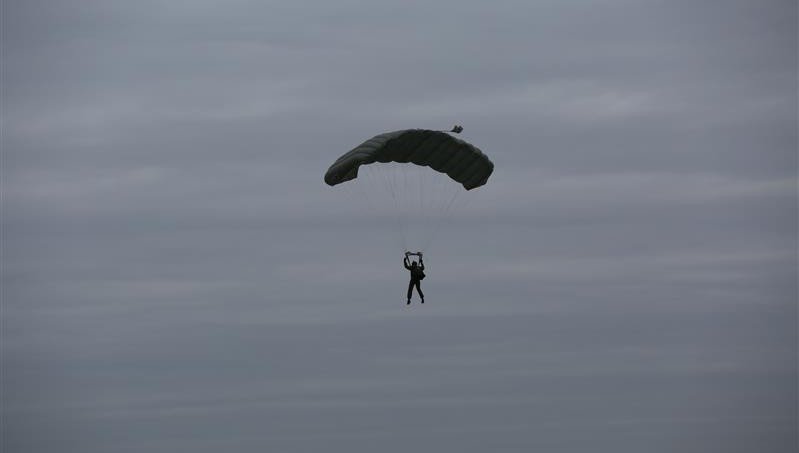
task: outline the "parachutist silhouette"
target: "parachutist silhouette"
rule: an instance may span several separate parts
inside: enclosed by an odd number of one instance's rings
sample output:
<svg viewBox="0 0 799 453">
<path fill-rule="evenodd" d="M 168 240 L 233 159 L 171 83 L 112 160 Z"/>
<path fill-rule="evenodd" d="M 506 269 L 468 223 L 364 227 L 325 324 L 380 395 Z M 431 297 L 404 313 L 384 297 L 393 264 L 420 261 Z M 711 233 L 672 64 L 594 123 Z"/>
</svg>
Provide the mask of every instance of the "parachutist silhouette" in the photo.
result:
<svg viewBox="0 0 799 453">
<path fill-rule="evenodd" d="M 424 304 L 424 295 L 420 287 L 420 281 L 425 278 L 423 260 L 421 251 L 417 253 L 406 252 L 403 265 L 406 269 L 410 271 L 410 280 L 407 293 L 407 304 L 411 304 L 411 299 L 414 285 L 421 299 L 421 303 Z M 414 262 L 409 262 L 409 255 L 415 255 L 419 257 L 419 263 Z"/>
</svg>

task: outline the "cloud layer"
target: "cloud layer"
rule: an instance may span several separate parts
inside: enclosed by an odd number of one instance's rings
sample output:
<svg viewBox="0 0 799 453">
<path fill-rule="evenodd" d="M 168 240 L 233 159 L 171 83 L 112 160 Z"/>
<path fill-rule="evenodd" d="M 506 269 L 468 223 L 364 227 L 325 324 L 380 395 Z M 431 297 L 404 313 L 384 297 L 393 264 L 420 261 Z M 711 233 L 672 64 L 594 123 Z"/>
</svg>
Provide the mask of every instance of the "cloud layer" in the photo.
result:
<svg viewBox="0 0 799 453">
<path fill-rule="evenodd" d="M 796 444 L 797 107 L 796 4 L 788 1 L 731 1 L 423 2 L 81 1 L 36 0 L 2 5 L 3 389 L 2 450 L 12 452 L 201 451 L 504 451 L 793 452 Z M 446 128 L 463 123 L 465 138 L 486 152 L 497 166 L 489 184 L 458 199 L 428 253 L 427 305 L 407 307 L 394 205 L 378 183 L 362 191 L 326 187 L 321 176 L 334 158 L 376 133 L 409 127 Z"/>
</svg>

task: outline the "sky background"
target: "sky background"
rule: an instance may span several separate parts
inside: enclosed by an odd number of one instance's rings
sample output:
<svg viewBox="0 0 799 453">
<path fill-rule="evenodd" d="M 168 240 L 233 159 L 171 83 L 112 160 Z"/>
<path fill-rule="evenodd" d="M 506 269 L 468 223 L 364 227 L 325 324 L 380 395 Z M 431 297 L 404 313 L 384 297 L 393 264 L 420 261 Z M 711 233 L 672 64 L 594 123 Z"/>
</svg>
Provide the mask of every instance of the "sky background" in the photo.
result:
<svg viewBox="0 0 799 453">
<path fill-rule="evenodd" d="M 66 452 L 555 452 L 796 452 L 797 439 L 797 5 L 792 0 L 304 1 L 3 0 L 2 6 L 2 452 Z M 462 137 L 482 149 L 497 166 L 488 185 L 468 193 L 427 255 L 426 304 L 405 306 L 406 277 L 387 205 L 369 208 L 321 179 L 332 160 L 376 133 L 412 127 L 439 129 L 464 124 Z"/>
</svg>

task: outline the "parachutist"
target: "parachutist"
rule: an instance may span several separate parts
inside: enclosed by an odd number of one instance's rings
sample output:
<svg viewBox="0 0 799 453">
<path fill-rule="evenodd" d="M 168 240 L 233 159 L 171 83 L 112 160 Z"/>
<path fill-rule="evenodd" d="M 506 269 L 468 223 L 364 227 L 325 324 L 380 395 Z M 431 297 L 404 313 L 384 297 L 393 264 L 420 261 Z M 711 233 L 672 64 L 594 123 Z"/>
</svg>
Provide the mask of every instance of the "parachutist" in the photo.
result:
<svg viewBox="0 0 799 453">
<path fill-rule="evenodd" d="M 404 261 L 403 263 L 405 268 L 410 271 L 410 280 L 407 293 L 407 305 L 410 305 L 414 285 L 421 299 L 421 303 L 424 304 L 424 295 L 420 287 L 421 280 L 425 278 L 424 268 L 425 269 L 421 252 L 413 253 L 406 251 Z M 415 255 L 419 257 L 419 262 L 414 261 L 410 263 L 409 256 L 411 255 Z"/>
<path fill-rule="evenodd" d="M 408 129 L 391 131 L 378 134 L 338 157 L 328 168 L 324 175 L 324 182 L 331 187 L 352 181 L 359 189 L 374 210 L 373 192 L 379 197 L 381 192 L 376 185 L 382 180 L 386 195 L 390 195 L 390 200 L 377 200 L 393 202 L 394 208 L 398 211 L 396 215 L 397 233 L 402 233 L 402 244 L 423 244 L 428 247 L 441 224 L 428 220 L 446 218 L 447 213 L 458 195 L 485 185 L 494 171 L 494 164 L 479 148 L 455 136 L 464 130 L 463 126 L 456 124 L 449 130 Z M 411 273 L 406 302 L 410 304 L 414 286 L 424 304 L 424 296 L 420 286 L 421 280 L 425 277 L 422 253 L 405 251 L 404 266 Z M 406 171 L 419 176 L 418 185 L 414 180 Z M 411 256 L 419 256 L 418 262 L 411 263 Z M 417 197 L 419 204 L 418 210 L 414 207 Z M 412 237 L 406 237 L 406 233 L 412 233 Z"/>
</svg>

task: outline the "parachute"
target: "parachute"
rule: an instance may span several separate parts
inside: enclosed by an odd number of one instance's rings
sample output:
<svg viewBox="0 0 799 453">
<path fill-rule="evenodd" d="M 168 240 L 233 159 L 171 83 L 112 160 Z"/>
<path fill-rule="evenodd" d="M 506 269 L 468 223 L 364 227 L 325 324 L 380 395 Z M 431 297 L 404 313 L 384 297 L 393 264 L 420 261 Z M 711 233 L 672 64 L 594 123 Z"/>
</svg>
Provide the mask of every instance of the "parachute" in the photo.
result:
<svg viewBox="0 0 799 453">
<path fill-rule="evenodd" d="M 420 129 L 406 129 L 376 135 L 338 158 L 328 169 L 323 180 L 332 187 L 355 180 L 355 184 L 361 192 L 360 197 L 366 199 L 374 210 L 390 210 L 395 218 L 397 228 L 400 232 L 403 250 L 408 250 L 411 245 L 416 251 L 429 247 L 442 222 L 448 215 L 459 194 L 485 185 L 493 172 L 494 164 L 480 149 L 443 131 Z M 456 126 L 449 132 L 456 133 L 462 132 L 462 127 Z"/>
<path fill-rule="evenodd" d="M 493 163 L 477 148 L 444 132 L 419 129 L 408 129 L 380 134 L 370 139 L 343 155 L 332 164 L 325 175 L 325 182 L 332 186 L 357 178 L 359 166 L 378 162 L 385 163 L 389 162 L 408 163 L 429 167 L 438 172 L 446 174 L 454 180 L 462 184 L 467 191 L 485 184 L 493 171 Z M 458 125 L 452 131 L 458 130 Z"/>
</svg>

